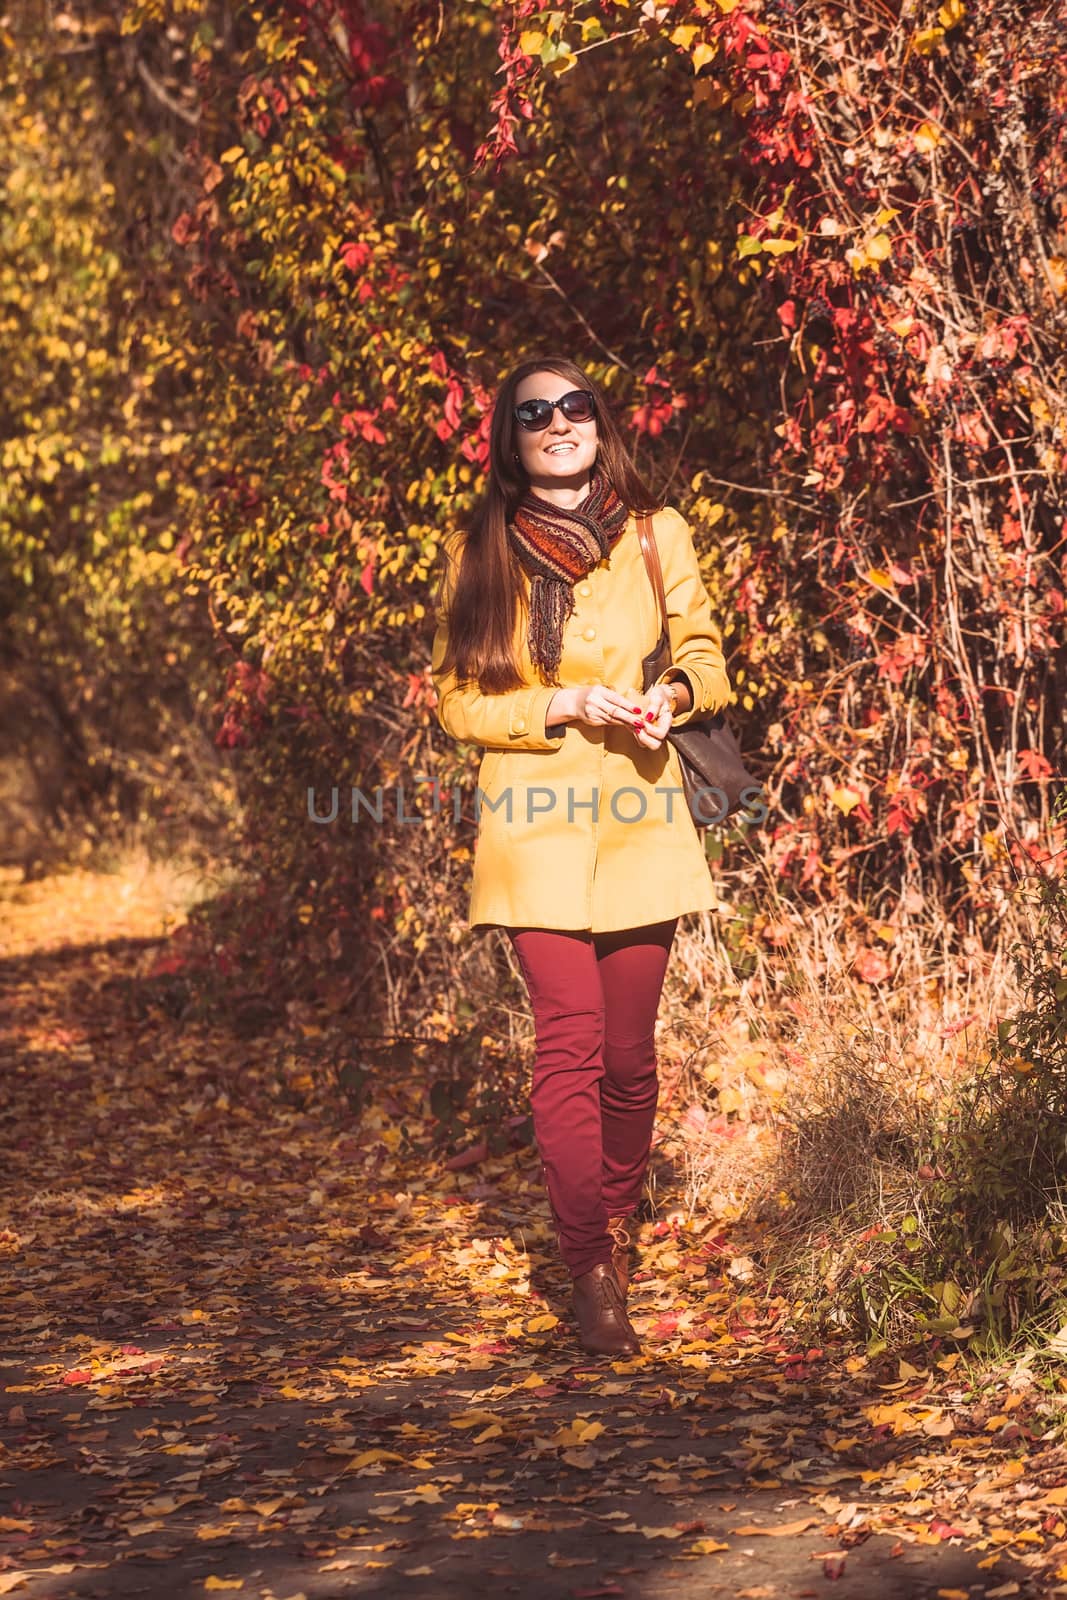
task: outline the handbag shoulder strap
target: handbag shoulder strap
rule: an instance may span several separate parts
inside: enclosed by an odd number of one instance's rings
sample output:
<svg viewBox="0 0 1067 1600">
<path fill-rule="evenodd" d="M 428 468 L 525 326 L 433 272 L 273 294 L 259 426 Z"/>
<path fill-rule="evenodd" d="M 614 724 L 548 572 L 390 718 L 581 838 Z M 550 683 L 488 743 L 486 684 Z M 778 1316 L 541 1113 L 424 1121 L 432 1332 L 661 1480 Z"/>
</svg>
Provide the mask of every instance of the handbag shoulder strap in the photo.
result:
<svg viewBox="0 0 1067 1600">
<path fill-rule="evenodd" d="M 657 597 L 662 630 L 669 635 L 665 590 L 660 559 L 653 529 L 651 514 L 642 511 L 637 517 L 637 530 L 647 571 Z"/>
</svg>

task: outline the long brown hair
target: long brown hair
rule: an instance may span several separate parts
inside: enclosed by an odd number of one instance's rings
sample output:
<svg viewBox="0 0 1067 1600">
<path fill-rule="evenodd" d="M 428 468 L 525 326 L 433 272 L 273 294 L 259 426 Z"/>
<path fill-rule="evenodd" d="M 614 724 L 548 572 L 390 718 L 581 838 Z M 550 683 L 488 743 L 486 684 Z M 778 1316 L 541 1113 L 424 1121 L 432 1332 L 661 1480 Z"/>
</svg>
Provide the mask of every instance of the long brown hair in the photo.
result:
<svg viewBox="0 0 1067 1600">
<path fill-rule="evenodd" d="M 485 496 L 475 512 L 464 542 L 448 618 L 448 645 L 441 671 L 455 671 L 459 683 L 476 682 L 483 693 L 499 693 L 523 686 L 523 680 L 514 651 L 515 624 L 525 596 L 523 570 L 508 538 L 508 526 L 530 482 L 516 456 L 514 407 L 516 390 L 523 379 L 537 372 L 550 372 L 595 394 L 597 431 L 596 469 L 605 476 L 631 513 L 656 510 L 660 506 L 637 471 L 602 391 L 577 365 L 563 357 L 524 360 L 504 378 L 495 400 L 491 427 L 488 481 Z"/>
</svg>

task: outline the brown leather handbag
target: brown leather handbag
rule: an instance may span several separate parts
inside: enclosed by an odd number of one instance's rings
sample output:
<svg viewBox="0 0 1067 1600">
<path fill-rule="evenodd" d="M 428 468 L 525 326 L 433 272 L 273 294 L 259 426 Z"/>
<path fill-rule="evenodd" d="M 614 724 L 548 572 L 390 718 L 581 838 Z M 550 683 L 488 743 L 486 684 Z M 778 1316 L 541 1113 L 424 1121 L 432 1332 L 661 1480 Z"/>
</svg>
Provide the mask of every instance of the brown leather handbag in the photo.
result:
<svg viewBox="0 0 1067 1600">
<path fill-rule="evenodd" d="M 752 804 L 762 793 L 760 782 L 746 769 L 737 739 L 721 712 L 702 714 L 669 731 L 666 737 L 678 753 L 686 802 L 692 819 L 699 829 L 720 822 L 743 806 Z M 642 659 L 643 692 L 672 664 L 666 600 L 661 564 L 650 515 L 643 513 L 637 517 L 637 529 L 644 559 L 657 600 L 661 624 L 660 636 L 654 649 Z"/>
</svg>

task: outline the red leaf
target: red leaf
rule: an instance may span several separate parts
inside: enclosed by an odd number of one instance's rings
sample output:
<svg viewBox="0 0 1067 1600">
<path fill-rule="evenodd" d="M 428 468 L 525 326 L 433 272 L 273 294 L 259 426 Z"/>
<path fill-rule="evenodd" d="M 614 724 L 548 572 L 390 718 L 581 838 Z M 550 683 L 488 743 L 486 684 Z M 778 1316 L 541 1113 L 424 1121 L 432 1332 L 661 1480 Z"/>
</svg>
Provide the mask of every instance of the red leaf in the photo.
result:
<svg viewBox="0 0 1067 1600">
<path fill-rule="evenodd" d="M 373 592 L 374 564 L 373 556 L 366 564 L 363 569 L 360 576 L 360 583 L 365 592 L 369 595 Z"/>
<path fill-rule="evenodd" d="M 678 1331 L 679 1315 L 675 1313 L 662 1315 L 649 1330 L 649 1336 L 654 1339 L 664 1339 L 671 1338 Z"/>
<path fill-rule="evenodd" d="M 1049 762 L 1040 752 L 1031 749 L 1027 749 L 1019 752 L 1018 759 L 1018 766 L 1030 779 L 1037 781 L 1050 777 L 1052 773 L 1052 768 Z"/>
<path fill-rule="evenodd" d="M 354 273 L 360 271 L 367 263 L 371 256 L 371 249 L 367 244 L 361 241 L 348 241 L 341 246 L 340 255 L 342 261 L 346 268 Z"/>
<path fill-rule="evenodd" d="M 929 1532 L 944 1541 L 953 1538 L 967 1538 L 965 1531 L 941 1520 L 934 1519 L 929 1526 Z"/>
<path fill-rule="evenodd" d="M 886 828 L 887 837 L 898 831 L 906 835 L 912 830 L 912 819 L 906 810 L 899 806 L 894 806 L 887 815 Z"/>
<path fill-rule="evenodd" d="M 156 977 L 174 975 L 181 971 L 186 966 L 186 959 L 178 955 L 167 955 L 162 957 L 149 969 L 148 977 Z"/>
<path fill-rule="evenodd" d="M 889 978 L 891 970 L 888 962 L 881 952 L 867 947 L 860 952 L 853 964 L 853 971 L 862 981 L 874 984 L 882 982 Z"/>
<path fill-rule="evenodd" d="M 488 1157 L 488 1143 L 485 1139 L 481 1141 L 452 1157 L 444 1163 L 446 1169 L 452 1171 L 462 1170 L 478 1164 Z"/>
<path fill-rule="evenodd" d="M 463 388 L 459 381 L 453 378 L 448 382 L 448 390 L 444 405 L 444 418 L 451 431 L 455 431 L 460 425 L 462 413 Z"/>
<path fill-rule="evenodd" d="M 947 1039 L 963 1031 L 979 1021 L 979 1014 L 972 1014 L 962 1020 L 949 1024 L 938 1033 L 942 1039 Z"/>
<path fill-rule="evenodd" d="M 72 1370 L 64 1375 L 62 1380 L 64 1384 L 73 1385 L 90 1383 L 93 1379 L 93 1375 L 91 1371 L 79 1370 Z"/>
</svg>

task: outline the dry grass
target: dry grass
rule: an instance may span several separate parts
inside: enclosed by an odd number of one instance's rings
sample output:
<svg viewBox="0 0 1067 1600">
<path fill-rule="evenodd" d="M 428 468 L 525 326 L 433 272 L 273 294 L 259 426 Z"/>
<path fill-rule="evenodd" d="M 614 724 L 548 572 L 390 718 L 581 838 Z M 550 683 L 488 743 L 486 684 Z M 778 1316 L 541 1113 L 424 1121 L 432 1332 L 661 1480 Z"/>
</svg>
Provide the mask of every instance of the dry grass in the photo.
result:
<svg viewBox="0 0 1067 1600">
<path fill-rule="evenodd" d="M 896 930 L 888 950 L 893 970 L 886 982 L 863 982 L 854 974 L 855 908 L 835 903 L 810 912 L 805 922 L 781 904 L 755 917 L 743 931 L 715 915 L 680 931 L 661 1012 L 661 1053 L 667 1085 L 664 1140 L 684 1174 L 684 1205 L 688 1216 L 712 1216 L 737 1223 L 743 1245 L 758 1247 L 764 1267 L 811 1309 L 840 1321 L 863 1321 L 859 1303 L 833 1305 L 840 1284 L 879 1260 L 879 1233 L 916 1230 L 911 1249 L 936 1255 L 937 1240 L 923 1237 L 932 1188 L 941 1177 L 936 1154 L 940 1130 L 960 1088 L 987 1054 L 998 1021 L 1021 1003 L 1011 955 L 1032 933 L 1029 908 L 1022 897 L 1008 897 L 995 946 L 952 951 L 948 935 L 913 926 Z"/>
</svg>

